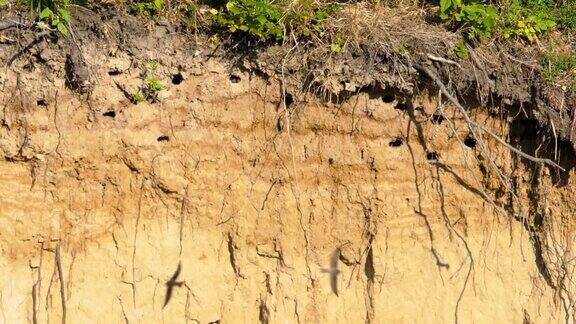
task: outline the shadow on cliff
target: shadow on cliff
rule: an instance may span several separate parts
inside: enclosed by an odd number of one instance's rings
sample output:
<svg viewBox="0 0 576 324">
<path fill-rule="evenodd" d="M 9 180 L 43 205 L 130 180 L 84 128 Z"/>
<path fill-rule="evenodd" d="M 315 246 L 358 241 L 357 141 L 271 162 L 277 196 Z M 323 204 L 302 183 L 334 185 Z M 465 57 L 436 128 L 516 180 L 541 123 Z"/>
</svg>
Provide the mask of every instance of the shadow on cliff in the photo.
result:
<svg viewBox="0 0 576 324">
<path fill-rule="evenodd" d="M 569 183 L 570 174 L 576 165 L 576 156 L 572 144 L 565 140 L 559 139 L 547 129 L 541 127 L 536 120 L 528 118 L 519 118 L 512 122 L 509 135 L 510 141 L 523 151 L 531 155 L 550 159 L 557 162 L 564 170 L 537 164 L 517 156 L 513 156 L 513 163 L 517 167 L 523 164 L 527 168 L 529 176 L 528 185 L 528 196 L 529 202 L 527 219 L 521 221 L 531 240 L 537 268 L 540 274 L 548 286 L 557 291 L 566 290 L 562 278 L 572 276 L 566 272 L 566 263 L 549 260 L 546 255 L 557 253 L 556 247 L 552 248 L 548 247 L 546 241 L 548 226 L 552 220 L 546 219 L 550 214 L 542 203 L 545 194 L 542 190 L 545 169 L 547 168 L 554 187 L 566 187 Z M 554 255 L 559 260 L 563 260 L 563 255 Z"/>
</svg>

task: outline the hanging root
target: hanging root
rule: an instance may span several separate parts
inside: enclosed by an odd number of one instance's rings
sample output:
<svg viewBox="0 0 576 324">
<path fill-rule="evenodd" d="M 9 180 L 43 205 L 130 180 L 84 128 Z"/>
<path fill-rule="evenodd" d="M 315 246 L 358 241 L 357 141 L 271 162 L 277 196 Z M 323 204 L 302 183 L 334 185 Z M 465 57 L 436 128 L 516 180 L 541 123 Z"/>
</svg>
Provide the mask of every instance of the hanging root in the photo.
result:
<svg viewBox="0 0 576 324">
<path fill-rule="evenodd" d="M 489 135 L 495 139 L 501 144 L 516 154 L 524 158 L 533 162 L 545 164 L 559 169 L 563 171 L 566 170 L 550 159 L 534 157 L 510 145 L 503 139 L 486 127 L 477 123 L 471 119 L 465 109 L 453 95 L 449 91 L 438 75 L 426 67 L 416 63 L 412 63 L 414 67 L 425 74 L 434 81 L 439 88 L 442 94 L 451 102 L 456 106 L 462 115 L 470 130 L 478 129 Z"/>
</svg>

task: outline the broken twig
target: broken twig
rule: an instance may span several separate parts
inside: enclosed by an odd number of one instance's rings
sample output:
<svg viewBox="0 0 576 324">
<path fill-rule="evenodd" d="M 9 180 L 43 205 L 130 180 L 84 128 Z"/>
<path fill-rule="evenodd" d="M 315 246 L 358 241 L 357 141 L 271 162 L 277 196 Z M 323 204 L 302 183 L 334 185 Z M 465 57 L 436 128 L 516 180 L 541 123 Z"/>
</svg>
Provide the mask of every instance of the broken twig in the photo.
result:
<svg viewBox="0 0 576 324">
<path fill-rule="evenodd" d="M 28 27 L 27 25 L 21 22 L 11 19 L 7 19 L 3 21 L 0 21 L 0 31 L 16 27 Z"/>
<path fill-rule="evenodd" d="M 439 62 L 455 65 L 462 69 L 461 65 L 458 63 L 452 60 L 446 59 L 441 57 L 435 56 L 431 54 L 427 54 L 428 59 Z"/>
</svg>

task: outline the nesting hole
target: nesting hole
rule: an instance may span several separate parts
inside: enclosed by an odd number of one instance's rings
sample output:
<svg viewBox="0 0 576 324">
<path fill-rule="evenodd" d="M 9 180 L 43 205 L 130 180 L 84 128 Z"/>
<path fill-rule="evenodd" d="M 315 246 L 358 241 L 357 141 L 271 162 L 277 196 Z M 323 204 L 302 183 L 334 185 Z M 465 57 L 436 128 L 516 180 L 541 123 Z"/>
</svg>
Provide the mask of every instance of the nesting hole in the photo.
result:
<svg viewBox="0 0 576 324">
<path fill-rule="evenodd" d="M 329 158 L 328 161 L 329 165 L 333 165 L 334 163 L 334 159 L 333 158 Z"/>
<path fill-rule="evenodd" d="M 237 75 L 231 74 L 229 78 L 230 82 L 235 84 L 240 82 L 241 81 L 241 77 Z"/>
<path fill-rule="evenodd" d="M 38 106 L 47 106 L 47 101 L 45 99 L 41 98 L 42 99 L 38 99 L 36 103 L 37 103 Z"/>
<path fill-rule="evenodd" d="M 408 105 L 405 103 L 398 103 L 394 108 L 397 110 L 401 111 L 405 111 L 408 110 Z"/>
<path fill-rule="evenodd" d="M 437 161 L 439 159 L 439 155 L 438 153 L 433 151 L 428 151 L 426 155 L 427 160 L 432 161 Z"/>
<path fill-rule="evenodd" d="M 419 107 L 414 108 L 414 110 L 424 115 L 426 115 L 426 113 L 423 107 L 421 106 L 417 106 Z"/>
<path fill-rule="evenodd" d="M 181 84 L 183 82 L 184 78 L 181 72 L 177 73 L 172 76 L 172 84 L 177 85 Z"/>
<path fill-rule="evenodd" d="M 438 124 L 440 124 L 444 121 L 445 117 L 441 114 L 437 113 L 434 113 L 432 116 L 432 123 L 440 125 Z"/>
<path fill-rule="evenodd" d="M 395 98 L 394 94 L 390 93 L 385 93 L 382 97 L 382 101 L 385 103 L 392 103 L 395 99 Z"/>
<path fill-rule="evenodd" d="M 104 111 L 103 116 L 113 118 L 117 117 L 116 116 L 116 112 L 112 110 L 106 112 L 105 113 Z"/>
<path fill-rule="evenodd" d="M 284 99 L 285 107 L 288 108 L 294 103 L 294 99 L 292 94 L 288 93 L 286 93 L 284 97 Z"/>
<path fill-rule="evenodd" d="M 118 68 L 113 68 L 109 70 L 108 73 L 109 76 L 117 76 L 121 74 L 122 74 L 122 70 L 121 72 Z"/>
<path fill-rule="evenodd" d="M 465 145 L 470 148 L 475 148 L 477 144 L 477 143 L 476 139 L 469 135 L 465 138 L 464 143 Z"/>
<path fill-rule="evenodd" d="M 394 139 L 395 140 L 390 141 L 388 145 L 391 147 L 398 147 L 402 145 L 403 143 L 403 139 L 398 137 Z"/>
<path fill-rule="evenodd" d="M 158 142 L 166 142 L 170 140 L 169 136 L 165 135 L 161 135 L 163 136 L 159 136 L 157 139 Z"/>
</svg>

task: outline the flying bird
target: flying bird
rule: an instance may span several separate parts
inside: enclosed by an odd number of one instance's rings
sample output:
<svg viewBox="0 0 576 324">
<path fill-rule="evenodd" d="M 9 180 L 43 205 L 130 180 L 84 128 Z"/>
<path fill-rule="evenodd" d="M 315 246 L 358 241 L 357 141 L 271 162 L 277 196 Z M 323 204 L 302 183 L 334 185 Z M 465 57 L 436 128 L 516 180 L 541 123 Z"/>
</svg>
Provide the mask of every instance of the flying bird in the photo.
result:
<svg viewBox="0 0 576 324">
<path fill-rule="evenodd" d="M 337 248 L 333 253 L 330 259 L 330 268 L 326 269 L 322 269 L 322 272 L 331 274 L 330 275 L 330 280 L 331 288 L 335 295 L 338 296 L 338 273 L 339 275 L 340 271 L 338 268 L 338 264 L 340 257 L 340 248 Z"/>
<path fill-rule="evenodd" d="M 167 287 L 166 295 L 165 300 L 163 307 L 164 308 L 169 302 L 172 296 L 173 290 L 175 285 L 176 286 L 181 287 L 184 283 L 184 281 L 176 281 L 181 271 L 181 263 L 179 262 L 178 266 L 175 272 L 170 279 L 170 280 L 165 283 Z"/>
</svg>

